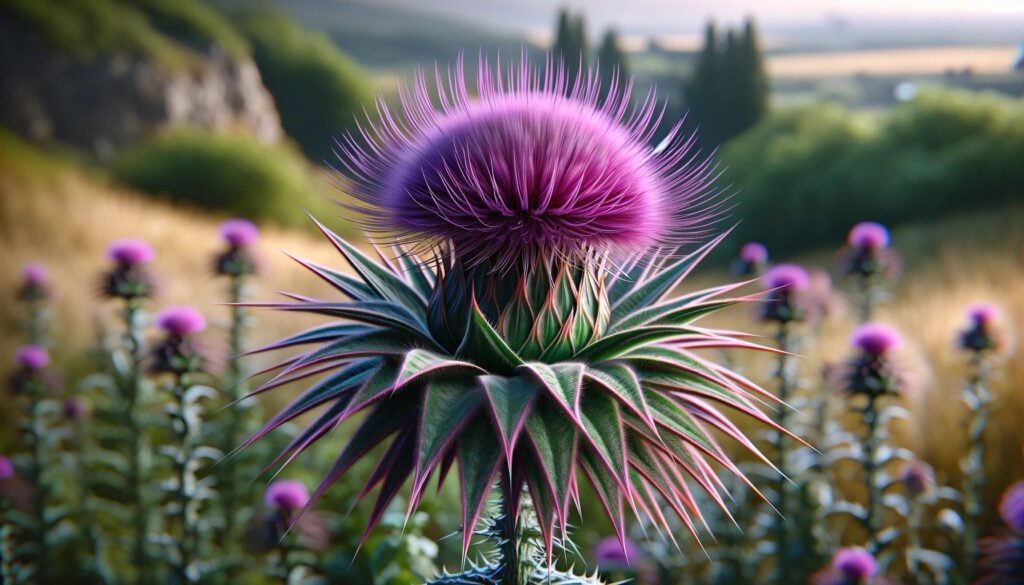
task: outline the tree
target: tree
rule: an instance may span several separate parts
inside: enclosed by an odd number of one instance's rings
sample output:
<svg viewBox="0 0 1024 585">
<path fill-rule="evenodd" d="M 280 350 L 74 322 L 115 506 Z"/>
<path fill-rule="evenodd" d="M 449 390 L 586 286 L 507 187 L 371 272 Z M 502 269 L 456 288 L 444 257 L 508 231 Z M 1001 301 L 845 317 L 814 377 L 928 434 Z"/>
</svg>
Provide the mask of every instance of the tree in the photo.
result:
<svg viewBox="0 0 1024 585">
<path fill-rule="evenodd" d="M 693 76 L 684 90 L 692 117 L 700 127 L 701 141 L 705 144 L 715 146 L 741 133 L 756 124 L 767 112 L 769 84 L 756 28 L 752 20 L 747 20 L 741 33 L 731 29 L 726 33 L 724 42 L 720 40 L 714 22 L 709 22 L 705 30 L 704 45 L 698 57 Z"/>
<path fill-rule="evenodd" d="M 565 8 L 559 10 L 556 28 L 556 37 L 552 52 L 553 57 L 564 64 L 567 81 L 571 89 L 580 73 L 587 70 L 587 43 L 584 19 L 582 15 L 574 16 Z"/>
<path fill-rule="evenodd" d="M 619 45 L 617 32 L 613 29 L 608 29 L 603 37 L 601 45 L 598 51 L 597 64 L 601 87 L 600 98 L 603 103 L 611 90 L 612 81 L 617 79 L 618 91 L 621 91 L 630 78 L 629 68 L 626 58 Z"/>
</svg>

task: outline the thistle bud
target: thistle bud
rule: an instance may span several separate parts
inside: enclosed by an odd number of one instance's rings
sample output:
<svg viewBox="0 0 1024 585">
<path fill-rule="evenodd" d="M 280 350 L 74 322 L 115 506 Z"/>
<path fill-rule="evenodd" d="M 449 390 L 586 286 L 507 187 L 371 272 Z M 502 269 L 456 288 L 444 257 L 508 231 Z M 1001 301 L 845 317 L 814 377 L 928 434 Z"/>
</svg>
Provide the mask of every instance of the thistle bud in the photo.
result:
<svg viewBox="0 0 1024 585">
<path fill-rule="evenodd" d="M 156 320 L 157 326 L 164 331 L 166 335 L 163 341 L 154 348 L 153 371 L 180 374 L 201 371 L 203 364 L 203 359 L 190 337 L 205 328 L 206 323 L 201 313 L 193 308 L 181 306 L 168 308 L 158 314 Z"/>
<path fill-rule="evenodd" d="M 810 278 L 806 270 L 796 264 L 779 264 L 770 269 L 764 276 L 762 280 L 765 289 L 769 291 L 760 309 L 761 320 L 782 323 L 794 322 L 803 320 L 805 316 L 805 311 L 803 295 L 810 283 Z"/>
<path fill-rule="evenodd" d="M 889 326 L 876 323 L 868 323 L 857 328 L 850 339 L 851 345 L 860 352 L 848 364 L 845 380 L 845 388 L 849 393 L 873 396 L 899 393 L 902 386 L 900 377 L 889 354 L 902 344 L 902 339 L 898 331 Z"/>
<path fill-rule="evenodd" d="M 128 300 L 152 296 L 154 290 L 153 281 L 144 266 L 149 263 L 155 258 L 155 254 L 149 244 L 139 239 L 129 238 L 115 241 L 108 247 L 107 258 L 114 263 L 114 267 L 103 276 L 102 290 L 105 295 L 112 298 L 120 298 Z"/>
<path fill-rule="evenodd" d="M 969 323 L 967 328 L 960 333 L 957 344 L 964 350 L 977 352 L 998 351 L 1004 343 L 998 330 L 1000 319 L 1000 312 L 994 305 L 986 303 L 978 303 L 968 308 L 966 315 Z"/>
<path fill-rule="evenodd" d="M 36 263 L 31 263 L 24 266 L 22 272 L 23 282 L 18 294 L 19 299 L 27 302 L 40 301 L 48 299 L 50 295 L 49 273 L 44 265 Z"/>
<path fill-rule="evenodd" d="M 883 225 L 873 222 L 863 222 L 854 226 L 848 234 L 847 245 L 843 252 L 843 270 L 845 274 L 866 277 L 888 274 L 895 266 L 895 260 L 888 248 L 890 240 L 889 232 Z"/>
<path fill-rule="evenodd" d="M 259 237 L 258 228 L 250 221 L 243 219 L 232 219 L 221 224 L 219 232 L 221 238 L 227 246 L 226 250 L 216 256 L 214 266 L 215 272 L 220 275 L 233 276 L 244 276 L 254 274 L 257 270 L 257 266 L 250 249 Z"/>
<path fill-rule="evenodd" d="M 759 275 L 764 272 L 768 262 L 768 253 L 767 249 L 763 244 L 756 242 L 748 242 L 742 246 L 736 259 L 733 264 L 733 272 L 738 276 L 754 276 Z"/>
</svg>

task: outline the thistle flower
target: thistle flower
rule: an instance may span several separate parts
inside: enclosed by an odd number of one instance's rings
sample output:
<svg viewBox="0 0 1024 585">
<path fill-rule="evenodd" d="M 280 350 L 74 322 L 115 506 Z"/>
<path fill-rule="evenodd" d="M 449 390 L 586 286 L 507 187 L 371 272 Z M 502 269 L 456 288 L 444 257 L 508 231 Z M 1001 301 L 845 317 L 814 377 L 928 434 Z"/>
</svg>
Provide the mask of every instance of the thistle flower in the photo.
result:
<svg viewBox="0 0 1024 585">
<path fill-rule="evenodd" d="M 9 457 L 5 456 L 0 456 L 0 480 L 4 480 L 13 477 L 15 473 L 15 469 L 13 464 Z"/>
<path fill-rule="evenodd" d="M 206 328 L 206 322 L 202 314 L 192 307 L 179 306 L 168 308 L 157 314 L 156 325 L 166 333 L 166 338 L 153 349 L 153 371 L 180 374 L 202 370 L 203 358 L 189 336 Z"/>
<path fill-rule="evenodd" d="M 758 275 L 762 273 L 767 265 L 769 256 L 767 249 L 763 244 L 756 242 L 748 242 L 741 247 L 737 258 L 733 264 L 733 273 L 739 276 L 749 276 Z"/>
<path fill-rule="evenodd" d="M 1000 310 L 995 306 L 988 303 L 978 303 L 969 307 L 966 313 L 969 324 L 967 328 L 961 332 L 958 338 L 958 345 L 965 350 L 977 352 L 985 352 L 991 350 L 998 351 L 1003 344 L 1003 339 L 998 330 L 1000 319 Z"/>
<path fill-rule="evenodd" d="M 999 508 L 1000 515 L 1006 523 L 1009 529 L 999 534 L 982 539 L 979 544 L 980 557 L 978 563 L 978 573 L 980 577 L 975 583 L 979 585 L 1001 585 L 1011 583 L 1024 583 L 1024 482 L 1017 482 L 1006 489 L 1000 501 Z"/>
<path fill-rule="evenodd" d="M 930 465 L 919 461 L 908 461 L 902 468 L 900 477 L 904 486 L 911 495 L 916 496 L 924 495 L 930 491 L 935 482 L 934 471 Z"/>
<path fill-rule="evenodd" d="M 1014 531 L 1024 535 L 1024 481 L 1020 481 L 1010 486 L 1002 495 L 999 505 L 999 514 L 1007 525 Z"/>
<path fill-rule="evenodd" d="M 107 249 L 107 258 L 116 265 L 104 275 L 102 283 L 102 290 L 105 295 L 112 298 L 120 298 L 128 300 L 152 296 L 153 290 L 153 283 L 144 266 L 154 260 L 155 254 L 149 244 L 139 239 L 128 238 L 114 241 Z"/>
<path fill-rule="evenodd" d="M 798 265 L 792 264 L 779 264 L 768 270 L 762 279 L 762 283 L 769 294 L 764 297 L 764 302 L 760 308 L 760 316 L 763 320 L 781 323 L 787 323 L 802 320 L 805 315 L 802 294 L 808 288 L 810 281 L 807 271 Z"/>
<path fill-rule="evenodd" d="M 857 547 L 848 547 L 840 550 L 836 553 L 830 565 L 812 576 L 809 582 L 813 585 L 881 585 L 891 582 L 883 578 L 876 578 L 877 566 L 875 558 L 867 550 Z"/>
<path fill-rule="evenodd" d="M 306 506 L 309 499 L 309 493 L 304 483 L 294 480 L 279 480 L 270 484 L 265 492 L 264 501 L 268 508 L 288 513 L 296 512 Z"/>
<path fill-rule="evenodd" d="M 584 481 L 592 485 L 622 542 L 627 508 L 672 532 L 660 510 L 666 502 L 692 532 L 699 517 L 690 481 L 727 512 L 716 467 L 743 476 L 710 432 L 717 429 L 766 461 L 750 440 L 720 410 L 722 404 L 773 427 L 756 403 L 772 396 L 735 373 L 698 355 L 697 349 L 753 346 L 727 332 L 690 326 L 697 318 L 745 299 L 722 298 L 731 286 L 671 297 L 674 288 L 721 238 L 683 256 L 657 254 L 651 245 L 673 246 L 702 237 L 721 205 L 709 183 L 712 168 L 688 152 L 693 140 L 679 141 L 675 133 L 656 151 L 646 146 L 656 116 L 650 100 L 630 116 L 626 93 L 597 106 L 597 80 L 585 81 L 567 93 L 564 74 L 550 65 L 542 76 L 524 62 L 517 71 L 497 72 L 482 62 L 475 93 L 464 87 L 460 65 L 453 87 L 441 89 L 440 109 L 434 110 L 424 78 L 418 76 L 413 93 L 403 92 L 404 116 L 380 106 L 382 123 L 363 129 L 365 146 L 350 137 L 344 149 L 345 186 L 359 201 L 369 229 L 397 243 L 396 257 L 375 261 L 321 226 L 357 276 L 299 261 L 353 300 L 343 303 L 295 297 L 295 302 L 259 305 L 344 319 L 275 343 L 269 349 L 317 346 L 281 363 L 277 377 L 255 393 L 321 372 L 328 374 L 278 414 L 249 443 L 320 405 L 327 409 L 281 453 L 277 461 L 288 461 L 359 412 L 367 413 L 314 495 L 315 499 L 376 445 L 388 445 L 360 498 L 381 486 L 367 524 L 367 536 L 403 485 L 411 481 L 409 513 L 417 508 L 433 475 L 443 482 L 457 459 L 462 492 L 463 550 L 467 549 L 494 482 L 500 482 L 504 518 L 518 519 L 527 489 L 550 563 L 556 525 L 565 531 L 569 509 Z M 501 571 L 521 571 L 518 546 L 504 546 Z M 504 543 L 520 538 L 509 531 Z"/>
<path fill-rule="evenodd" d="M 623 543 L 616 538 L 610 537 L 601 540 L 594 549 L 593 558 L 595 564 L 602 569 L 609 570 L 627 568 L 633 565 L 640 557 L 640 550 L 631 540 L 627 540 Z"/>
<path fill-rule="evenodd" d="M 37 263 L 31 263 L 24 266 L 22 272 L 23 282 L 20 290 L 18 294 L 19 299 L 25 301 L 40 301 L 45 300 L 50 297 L 49 285 L 50 287 L 48 271 L 44 265 Z"/>
<path fill-rule="evenodd" d="M 65 400 L 62 406 L 62 412 L 65 419 L 72 421 L 78 421 L 89 418 L 92 413 L 92 405 L 87 399 L 80 397 L 73 397 Z"/>
<path fill-rule="evenodd" d="M 219 231 L 220 238 L 227 244 L 227 249 L 216 257 L 214 267 L 217 274 L 229 276 L 243 276 L 254 274 L 258 268 L 251 253 L 251 246 L 255 243 L 259 236 L 258 228 L 250 221 L 243 219 L 231 219 L 221 224 Z"/>
<path fill-rule="evenodd" d="M 891 275 L 897 264 L 894 254 L 889 250 L 890 236 L 888 230 L 881 224 L 874 222 L 863 222 L 854 226 L 850 231 L 847 238 L 847 245 L 842 254 L 844 273 L 868 278 L 876 276 Z"/>
<path fill-rule="evenodd" d="M 902 346 L 902 338 L 897 330 L 887 325 L 876 323 L 868 323 L 857 328 L 850 337 L 850 344 L 861 353 L 849 362 L 845 378 L 846 390 L 853 394 L 864 394 L 870 396 L 898 393 L 902 387 L 900 377 L 890 357 L 890 353 Z"/>
<path fill-rule="evenodd" d="M 43 369 L 49 365 L 51 361 L 49 353 L 44 347 L 36 345 L 23 346 L 17 351 L 15 361 L 18 366 L 27 372 L 32 372 Z"/>
</svg>

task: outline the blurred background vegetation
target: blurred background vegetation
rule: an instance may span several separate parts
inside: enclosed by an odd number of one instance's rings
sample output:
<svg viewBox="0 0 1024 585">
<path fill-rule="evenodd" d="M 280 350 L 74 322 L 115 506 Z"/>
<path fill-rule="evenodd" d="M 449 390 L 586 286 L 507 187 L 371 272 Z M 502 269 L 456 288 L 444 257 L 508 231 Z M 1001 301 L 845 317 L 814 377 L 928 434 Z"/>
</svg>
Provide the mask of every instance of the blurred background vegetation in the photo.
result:
<svg viewBox="0 0 1024 585">
<path fill-rule="evenodd" d="M 963 305 L 984 298 L 1002 305 L 1019 332 L 1024 330 L 1024 51 L 1024 15 L 1019 12 L 938 15 L 840 14 L 818 8 L 794 23 L 792 2 L 749 3 L 738 10 L 708 7 L 684 19 L 656 2 L 610 9 L 606 3 L 505 3 L 321 0 L 0 0 L 0 291 L 14 291 L 20 265 L 35 260 L 51 266 L 57 291 L 54 322 L 69 344 L 56 351 L 68 378 L 88 367 L 81 351 L 91 343 L 99 313 L 93 292 L 104 246 L 117 236 L 145 236 L 158 250 L 162 303 L 189 302 L 222 317 L 219 287 L 206 272 L 217 222 L 238 214 L 265 227 L 264 272 L 258 295 L 280 288 L 311 295 L 323 291 L 275 252 L 278 248 L 331 266 L 338 263 L 304 218 L 307 210 L 340 232 L 359 237 L 346 212 L 329 201 L 346 196 L 331 185 L 334 143 L 375 111 L 375 95 L 394 105 L 398 86 L 418 67 L 445 69 L 463 54 L 471 77 L 478 53 L 505 60 L 551 53 L 566 59 L 571 75 L 595 67 L 606 85 L 615 71 L 635 80 L 635 101 L 652 91 L 667 103 L 662 132 L 686 114 L 686 129 L 700 132 L 700 147 L 720 164 L 740 225 L 699 280 L 721 279 L 725 262 L 745 240 L 762 240 L 777 258 L 789 257 L 828 267 L 849 226 L 866 218 L 891 225 L 904 256 L 904 279 L 894 290 L 883 317 L 920 337 L 909 349 L 935 391 L 923 397 L 905 441 L 949 478 L 957 478 L 960 449 L 945 433 L 960 432 L 956 409 L 946 407 L 962 376 L 962 364 L 949 350 Z M 1008 406 L 996 414 L 989 500 L 1019 475 L 1024 411 L 1024 369 L 1013 358 L 995 385 Z M 295 331 L 293 319 L 260 314 L 255 343 Z M 437 540 L 458 527 L 441 500 L 423 530 Z M 838 359 L 842 342 L 812 348 L 809 365 Z M 579 535 L 584 547 L 607 534 L 597 519 Z M 0 309 L 3 331 L 13 331 L 20 315 L 6 303 Z M 12 355 L 17 341 L 9 334 L 0 341 L 3 356 Z M 308 466 L 310 480 L 326 465 L 327 452 Z M 337 573 L 370 569 L 335 560 Z M 6 410 L 0 446 L 12 440 Z M 453 563 L 454 548 L 442 542 L 441 559 Z M 848 315 L 830 325 L 837 332 L 849 330 Z M 394 540 L 379 555 L 404 554 Z"/>
</svg>

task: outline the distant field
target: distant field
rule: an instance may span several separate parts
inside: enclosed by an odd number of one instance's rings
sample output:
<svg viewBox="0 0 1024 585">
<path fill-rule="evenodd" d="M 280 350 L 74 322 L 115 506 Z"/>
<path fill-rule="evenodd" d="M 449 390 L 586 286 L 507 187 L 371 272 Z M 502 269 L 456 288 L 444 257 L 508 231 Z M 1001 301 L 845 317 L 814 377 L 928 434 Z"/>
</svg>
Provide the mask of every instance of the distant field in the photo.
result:
<svg viewBox="0 0 1024 585">
<path fill-rule="evenodd" d="M 940 74 L 948 70 L 959 71 L 969 67 L 974 73 L 1009 72 L 1018 48 L 1010 46 L 976 47 L 947 46 L 942 47 L 869 50 L 827 53 L 778 55 L 768 57 L 767 64 L 770 75 L 774 78 L 806 78 L 847 76 L 859 74 L 884 75 L 927 75 Z"/>
</svg>

